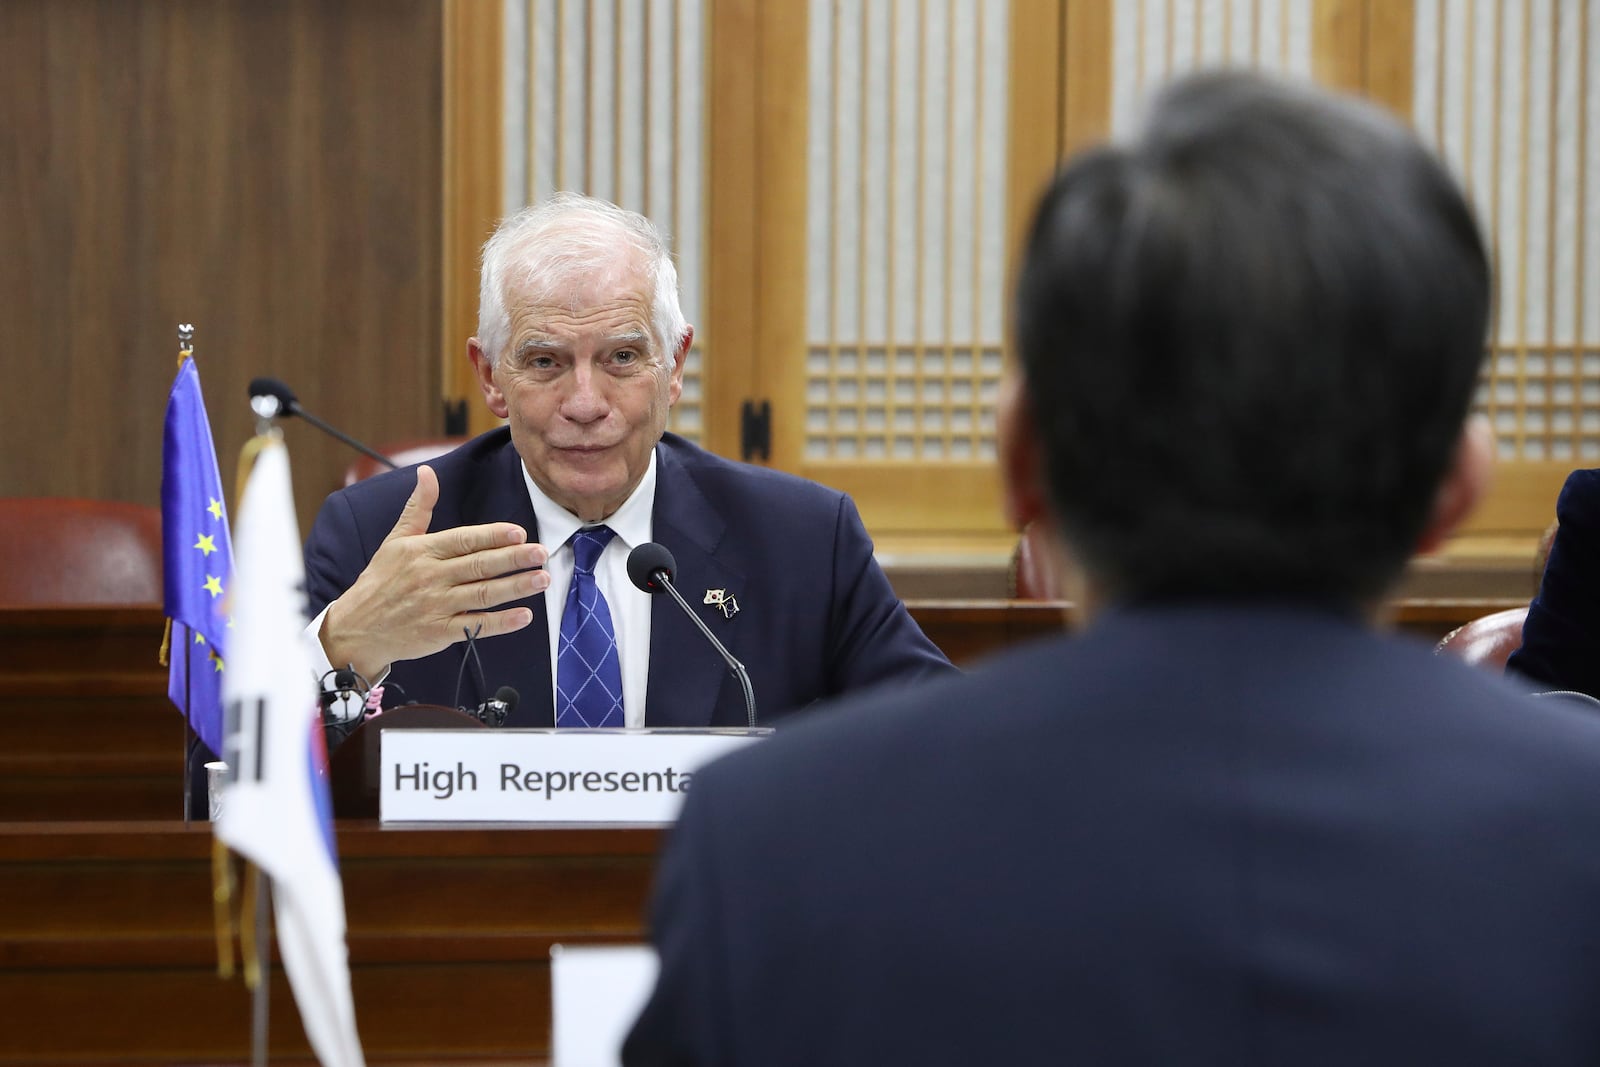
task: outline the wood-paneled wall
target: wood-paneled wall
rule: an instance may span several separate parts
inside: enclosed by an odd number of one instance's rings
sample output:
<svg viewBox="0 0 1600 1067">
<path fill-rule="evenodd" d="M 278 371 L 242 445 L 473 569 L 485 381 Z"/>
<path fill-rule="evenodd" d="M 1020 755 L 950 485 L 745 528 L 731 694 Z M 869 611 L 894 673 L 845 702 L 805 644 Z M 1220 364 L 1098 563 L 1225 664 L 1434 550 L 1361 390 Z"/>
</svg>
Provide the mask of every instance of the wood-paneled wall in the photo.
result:
<svg viewBox="0 0 1600 1067">
<path fill-rule="evenodd" d="M 440 432 L 442 15 L 436 0 L 9 0 L 0 7 L 0 321 L 0 495 L 55 495 L 158 502 L 163 408 L 176 363 L 176 323 L 190 320 L 225 484 L 232 494 L 236 456 L 255 426 L 245 399 L 250 378 L 270 374 L 290 383 L 308 409 L 373 442 Z M 286 424 L 303 527 L 351 457 L 342 447 L 294 420 Z"/>
</svg>

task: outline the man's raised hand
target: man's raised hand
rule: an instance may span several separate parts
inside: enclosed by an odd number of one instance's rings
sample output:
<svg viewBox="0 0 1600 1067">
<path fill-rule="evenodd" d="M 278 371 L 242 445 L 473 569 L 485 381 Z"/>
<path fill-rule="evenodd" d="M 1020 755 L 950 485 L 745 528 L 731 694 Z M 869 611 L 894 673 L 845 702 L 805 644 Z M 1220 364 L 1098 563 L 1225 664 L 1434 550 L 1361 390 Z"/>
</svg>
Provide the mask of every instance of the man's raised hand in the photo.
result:
<svg viewBox="0 0 1600 1067">
<path fill-rule="evenodd" d="M 353 586 L 329 606 L 319 637 L 330 662 L 338 667 L 348 663 L 369 679 L 390 663 L 432 654 L 463 638 L 463 628 L 485 637 L 516 631 L 531 624 L 533 612 L 524 606 L 492 611 L 500 605 L 541 593 L 550 582 L 542 567 L 548 557 L 543 545 L 526 543 L 527 532 L 515 523 L 499 522 L 427 533 L 439 492 L 436 474 L 425 464 L 417 469 L 417 484 L 391 531 Z"/>
</svg>

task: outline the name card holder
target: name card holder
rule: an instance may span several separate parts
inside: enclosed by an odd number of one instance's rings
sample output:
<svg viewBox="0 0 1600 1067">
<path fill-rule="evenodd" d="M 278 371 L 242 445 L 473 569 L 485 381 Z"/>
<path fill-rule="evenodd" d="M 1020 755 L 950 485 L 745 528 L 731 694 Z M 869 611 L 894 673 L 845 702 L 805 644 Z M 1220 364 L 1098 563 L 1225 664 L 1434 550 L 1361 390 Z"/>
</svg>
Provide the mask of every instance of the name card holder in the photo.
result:
<svg viewBox="0 0 1600 1067">
<path fill-rule="evenodd" d="M 666 826 L 674 821 L 698 769 L 711 760 L 769 735 L 772 728 L 740 729 L 403 729 L 382 732 L 379 768 L 379 816 L 382 823 L 479 822 L 554 825 Z"/>
</svg>

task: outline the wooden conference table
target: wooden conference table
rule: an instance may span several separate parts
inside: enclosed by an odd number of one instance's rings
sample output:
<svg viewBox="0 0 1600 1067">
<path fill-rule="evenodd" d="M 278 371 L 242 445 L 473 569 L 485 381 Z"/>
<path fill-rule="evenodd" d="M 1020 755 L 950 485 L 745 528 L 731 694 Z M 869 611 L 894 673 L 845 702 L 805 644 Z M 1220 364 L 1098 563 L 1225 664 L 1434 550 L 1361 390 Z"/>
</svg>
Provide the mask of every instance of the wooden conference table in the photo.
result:
<svg viewBox="0 0 1600 1067">
<path fill-rule="evenodd" d="M 0 820 L 162 819 L 182 816 L 180 774 L 185 728 L 165 697 L 166 677 L 156 658 L 164 622 L 158 607 L 139 606 L 110 608 L 0 609 Z M 958 664 L 970 664 L 1004 647 L 1060 631 L 1068 606 L 1062 603 L 997 600 L 927 600 L 908 603 L 926 633 Z M 1396 625 L 1431 641 L 1465 621 L 1521 602 L 1477 599 L 1406 601 L 1396 605 Z"/>
</svg>

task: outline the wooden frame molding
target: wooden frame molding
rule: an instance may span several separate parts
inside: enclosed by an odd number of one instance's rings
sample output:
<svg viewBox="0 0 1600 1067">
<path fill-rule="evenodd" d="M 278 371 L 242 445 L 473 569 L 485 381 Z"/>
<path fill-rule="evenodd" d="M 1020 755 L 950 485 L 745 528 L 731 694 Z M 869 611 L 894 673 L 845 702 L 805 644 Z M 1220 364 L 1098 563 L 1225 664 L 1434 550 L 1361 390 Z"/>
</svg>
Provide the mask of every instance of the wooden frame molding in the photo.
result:
<svg viewBox="0 0 1600 1067">
<path fill-rule="evenodd" d="M 503 4 L 484 0 L 443 0 L 442 179 L 442 308 L 439 344 L 444 402 L 450 406 L 465 401 L 469 432 L 479 433 L 499 423 L 478 400 L 479 392 L 464 352 L 466 339 L 475 333 L 478 298 L 478 263 L 480 248 L 499 218 L 503 201 L 502 95 L 503 91 Z"/>
<path fill-rule="evenodd" d="M 702 445 L 726 457 L 738 455 L 738 417 L 740 401 L 755 396 L 758 386 L 750 370 L 755 361 L 746 356 L 758 351 L 757 298 L 760 278 L 749 266 L 757 260 L 762 221 L 759 156 L 761 131 L 759 94 L 750 88 L 760 84 L 762 7 L 754 0 L 708 0 L 707 194 L 709 209 L 706 273 L 705 330 L 710 349 L 703 372 Z M 740 354 L 737 358 L 719 359 L 721 353 Z"/>
<path fill-rule="evenodd" d="M 1065 0 L 1013 0 L 1010 27 L 1010 75 L 1007 141 L 1009 150 L 1006 197 L 1006 292 L 1010 292 L 1018 253 L 1036 201 L 1065 154 L 1067 133 L 1094 127 L 1097 114 L 1101 125 L 1109 121 L 1110 20 L 1108 0 L 1092 0 L 1085 6 L 1105 8 L 1106 33 L 1100 59 L 1106 76 L 1106 97 L 1096 105 L 1091 92 L 1073 103 L 1089 110 L 1068 116 L 1065 107 L 1069 91 L 1092 77 L 1093 60 L 1077 65 L 1076 41 L 1066 36 L 1076 14 Z M 1005 348 L 1009 351 L 1010 329 L 1008 308 Z"/>
</svg>

